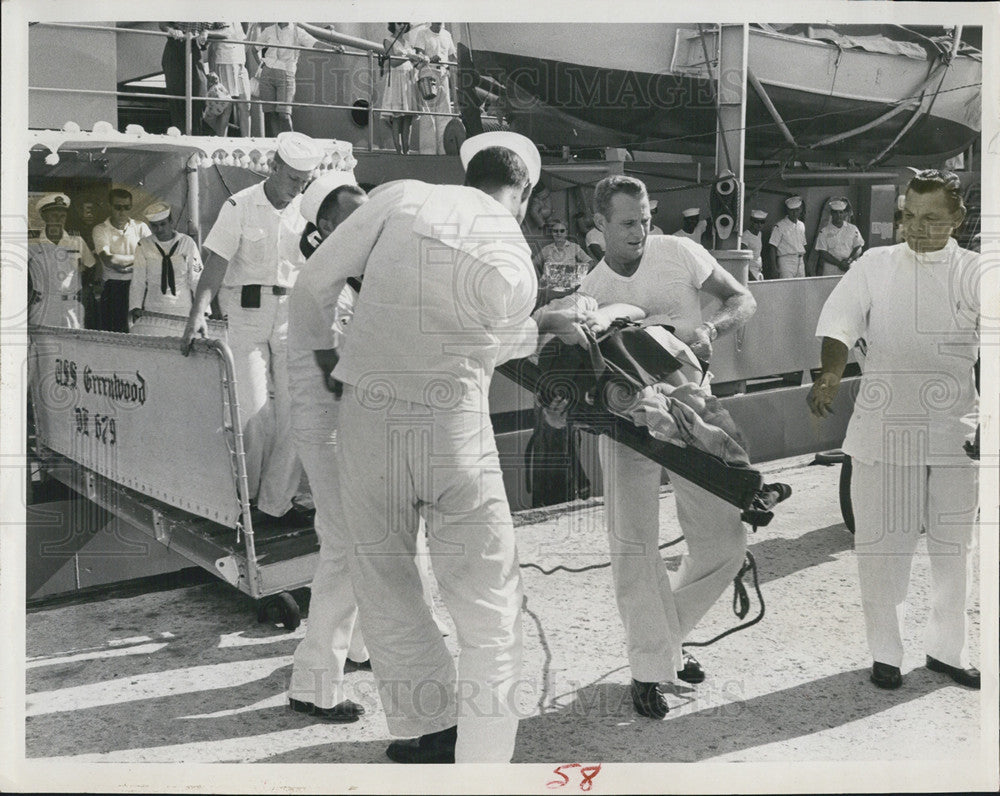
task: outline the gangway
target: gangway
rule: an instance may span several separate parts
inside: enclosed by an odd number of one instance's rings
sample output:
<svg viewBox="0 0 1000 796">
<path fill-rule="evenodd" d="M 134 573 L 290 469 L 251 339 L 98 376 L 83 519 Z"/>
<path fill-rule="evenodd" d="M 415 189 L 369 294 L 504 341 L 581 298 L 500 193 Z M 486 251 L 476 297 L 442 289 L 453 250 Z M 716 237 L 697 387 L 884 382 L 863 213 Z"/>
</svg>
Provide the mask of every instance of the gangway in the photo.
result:
<svg viewBox="0 0 1000 796">
<path fill-rule="evenodd" d="M 310 584 L 318 559 L 319 543 L 313 527 L 291 528 L 255 527 L 251 517 L 245 456 L 232 353 L 224 339 L 224 324 L 216 325 L 213 338 L 195 341 L 189 356 L 182 356 L 180 338 L 41 327 L 29 328 L 28 373 L 35 432 L 29 454 L 48 475 L 141 530 L 152 539 L 227 582 L 257 601 L 258 620 L 279 619 L 289 631 L 300 625 L 301 613 L 290 591 Z"/>
</svg>

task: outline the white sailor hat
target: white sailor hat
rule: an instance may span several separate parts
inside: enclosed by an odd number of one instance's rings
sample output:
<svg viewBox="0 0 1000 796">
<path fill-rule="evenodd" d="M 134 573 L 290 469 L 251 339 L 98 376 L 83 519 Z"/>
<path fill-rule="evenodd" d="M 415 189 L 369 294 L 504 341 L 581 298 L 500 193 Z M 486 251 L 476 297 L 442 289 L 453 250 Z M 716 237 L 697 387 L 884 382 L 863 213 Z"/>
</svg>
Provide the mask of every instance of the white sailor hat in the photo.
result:
<svg viewBox="0 0 1000 796">
<path fill-rule="evenodd" d="M 763 210 L 755 209 L 751 211 L 751 218 L 755 220 L 762 221 L 766 220 L 768 213 Z"/>
<path fill-rule="evenodd" d="M 150 222 L 159 222 L 168 219 L 171 213 L 171 206 L 163 202 L 154 202 L 145 208 L 144 213 L 145 218 Z"/>
<path fill-rule="evenodd" d="M 700 208 L 696 207 L 692 207 L 686 209 L 682 211 L 682 216 L 686 218 L 691 218 L 700 215 Z"/>
<path fill-rule="evenodd" d="M 291 168 L 299 171 L 310 172 L 318 166 L 324 157 L 324 152 L 321 146 L 315 140 L 304 134 L 297 132 L 282 132 L 277 137 L 277 153 L 283 162 Z"/>
<path fill-rule="evenodd" d="M 328 171 L 310 183 L 304 192 L 300 205 L 300 212 L 307 221 L 315 225 L 317 221 L 318 213 L 323 202 L 331 192 L 344 185 L 358 185 L 353 172 L 347 171 Z"/>
<path fill-rule="evenodd" d="M 52 193 L 42 196 L 37 203 L 36 208 L 39 213 L 50 208 L 57 208 L 67 210 L 70 205 L 70 199 L 66 194 L 60 193 Z"/>
<path fill-rule="evenodd" d="M 651 212 L 656 212 L 658 205 L 658 199 L 649 199 L 649 207 Z"/>
<path fill-rule="evenodd" d="M 846 200 L 842 198 L 838 198 L 830 201 L 829 206 L 830 210 L 835 211 L 845 211 L 848 205 Z"/>
<path fill-rule="evenodd" d="M 798 208 L 802 206 L 802 198 L 796 195 L 786 198 L 784 202 L 786 208 L 791 209 Z"/>
<path fill-rule="evenodd" d="M 511 150 L 521 158 L 527 168 L 530 182 L 533 187 L 539 181 L 541 169 L 541 158 L 537 148 L 531 140 L 520 134 L 507 131 L 494 131 L 473 136 L 467 139 L 462 143 L 459 153 L 463 168 L 467 169 L 469 163 L 478 152 L 491 147 L 501 147 Z"/>
</svg>

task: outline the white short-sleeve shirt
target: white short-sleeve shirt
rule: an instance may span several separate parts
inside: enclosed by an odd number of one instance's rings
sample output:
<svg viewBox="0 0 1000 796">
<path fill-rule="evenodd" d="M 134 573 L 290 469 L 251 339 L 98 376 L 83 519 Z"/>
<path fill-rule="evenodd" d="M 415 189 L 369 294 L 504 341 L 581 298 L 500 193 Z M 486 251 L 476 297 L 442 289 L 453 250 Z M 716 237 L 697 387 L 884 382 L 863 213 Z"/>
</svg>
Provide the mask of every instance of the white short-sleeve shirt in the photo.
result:
<svg viewBox="0 0 1000 796">
<path fill-rule="evenodd" d="M 64 233 L 58 243 L 54 244 L 43 233 L 40 238 L 30 241 L 28 247 L 28 266 L 33 289 L 44 295 L 74 295 L 81 289 L 80 273 L 83 269 L 92 267 L 96 261 L 81 237 Z"/>
<path fill-rule="evenodd" d="M 259 183 L 235 194 L 224 202 L 217 218 L 203 245 L 229 262 L 223 285 L 233 287 L 249 284 L 274 285 L 289 287 L 293 285 L 304 260 L 299 248 L 301 233 L 306 223 L 299 210 L 301 196 L 295 198 L 288 206 L 279 210 L 272 205 L 264 192 L 263 183 Z"/>
<path fill-rule="evenodd" d="M 141 239 L 152 234 L 150 228 L 144 223 L 130 218 L 123 229 L 119 229 L 112 224 L 110 218 L 94 227 L 92 231 L 95 252 L 113 255 L 133 255 Z M 115 280 L 129 280 L 133 277 L 131 273 L 121 273 L 108 269 L 104 269 L 103 276 L 104 281 Z"/>
<path fill-rule="evenodd" d="M 776 248 L 778 255 L 800 255 L 805 253 L 806 247 L 806 236 L 804 223 L 800 220 L 793 223 L 786 215 L 778 221 L 772 229 L 769 239 L 769 243 Z"/>
<path fill-rule="evenodd" d="M 846 221 L 840 228 L 830 223 L 823 227 L 817 237 L 815 245 L 816 251 L 826 251 L 831 255 L 839 259 L 846 259 L 857 246 L 864 246 L 864 240 L 858 227 Z"/>
<path fill-rule="evenodd" d="M 860 337 L 868 341 L 861 385 L 843 447 L 846 453 L 866 463 L 879 461 L 899 465 L 966 463 L 962 442 L 974 430 L 978 407 L 973 370 L 979 347 L 979 254 L 961 249 L 952 238 L 943 250 L 918 255 L 905 244 L 875 248 L 863 254 L 840 280 L 821 311 L 816 336 L 837 339 L 850 349 Z"/>
<path fill-rule="evenodd" d="M 318 40 L 294 23 L 288 23 L 284 28 L 275 23 L 259 28 L 256 39 L 267 47 L 263 60 L 265 66 L 290 72 L 294 74 L 296 70 L 301 51 L 287 48 L 290 46 L 313 48 Z"/>
<path fill-rule="evenodd" d="M 603 259 L 581 282 L 579 291 L 595 298 L 600 306 L 616 303 L 626 303 L 643 308 L 647 315 L 674 326 L 676 336 L 686 340 L 696 327 L 702 323 L 699 289 L 715 268 L 716 262 L 704 247 L 686 238 L 665 235 L 647 237 L 645 250 L 636 272 L 628 277 L 618 275 Z"/>
</svg>

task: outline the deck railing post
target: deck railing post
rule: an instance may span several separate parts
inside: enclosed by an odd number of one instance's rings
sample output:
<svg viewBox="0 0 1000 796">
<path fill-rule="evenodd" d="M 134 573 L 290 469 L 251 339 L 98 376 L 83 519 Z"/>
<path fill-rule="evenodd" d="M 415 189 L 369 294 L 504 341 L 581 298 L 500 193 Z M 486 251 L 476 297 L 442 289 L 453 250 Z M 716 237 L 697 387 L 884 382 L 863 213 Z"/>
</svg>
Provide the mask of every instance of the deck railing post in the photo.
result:
<svg viewBox="0 0 1000 796">
<path fill-rule="evenodd" d="M 192 65 L 193 61 L 192 50 L 192 32 L 185 32 L 185 135 L 191 135 L 193 127 L 193 104 L 192 100 L 193 86 Z"/>
</svg>

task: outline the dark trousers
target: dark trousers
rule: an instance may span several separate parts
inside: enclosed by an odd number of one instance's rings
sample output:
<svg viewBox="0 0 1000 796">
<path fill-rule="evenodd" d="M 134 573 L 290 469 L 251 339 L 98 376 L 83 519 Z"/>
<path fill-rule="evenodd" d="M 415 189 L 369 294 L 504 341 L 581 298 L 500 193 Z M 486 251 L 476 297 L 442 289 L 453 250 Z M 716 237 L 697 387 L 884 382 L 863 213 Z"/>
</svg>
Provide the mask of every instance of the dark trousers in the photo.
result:
<svg viewBox="0 0 1000 796">
<path fill-rule="evenodd" d="M 106 331 L 128 333 L 128 307 L 130 280 L 109 280 L 104 282 L 103 289 L 100 300 L 101 306 L 102 328 Z"/>
<path fill-rule="evenodd" d="M 186 90 L 185 67 L 185 44 L 183 40 L 167 39 L 161 59 L 167 93 L 171 95 L 184 95 Z M 203 97 L 207 94 L 207 81 L 201 58 L 201 51 L 197 43 L 192 43 L 192 98 Z M 168 104 L 171 124 L 184 133 L 186 121 L 185 110 L 185 100 L 168 100 Z M 192 135 L 203 135 L 202 117 L 204 104 L 196 99 L 192 103 Z"/>
</svg>

